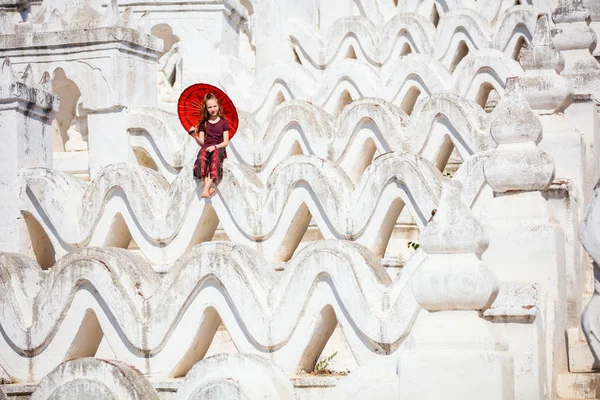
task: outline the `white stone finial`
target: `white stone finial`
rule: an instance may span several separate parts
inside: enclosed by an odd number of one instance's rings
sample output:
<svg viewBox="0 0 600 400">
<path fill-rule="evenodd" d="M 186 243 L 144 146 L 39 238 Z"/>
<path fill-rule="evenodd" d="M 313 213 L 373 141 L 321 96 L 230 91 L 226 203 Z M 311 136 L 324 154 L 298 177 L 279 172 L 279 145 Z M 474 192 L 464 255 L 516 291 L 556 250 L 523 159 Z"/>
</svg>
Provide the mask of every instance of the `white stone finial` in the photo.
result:
<svg viewBox="0 0 600 400">
<path fill-rule="evenodd" d="M 41 78 L 39 82 L 36 86 L 37 88 L 47 92 L 51 92 L 51 79 L 50 75 L 48 71 L 44 71 Z"/>
<path fill-rule="evenodd" d="M 131 29 L 137 29 L 137 25 L 136 25 L 133 13 L 133 9 L 131 7 L 127 7 L 123 12 L 121 17 L 123 25 Z"/>
<path fill-rule="evenodd" d="M 0 34 L 4 35 L 8 34 L 12 34 L 15 32 L 14 29 L 14 23 L 6 12 L 2 11 L 1 13 L 0 11 Z"/>
<path fill-rule="evenodd" d="M 106 6 L 106 10 L 103 17 L 101 25 L 105 27 L 112 26 L 119 26 L 123 25 L 123 21 L 120 14 L 119 9 L 118 0 L 110 0 Z"/>
<path fill-rule="evenodd" d="M 556 23 L 560 23 L 564 22 L 566 23 L 582 21 L 589 19 L 590 15 L 589 10 L 585 6 L 583 0 L 560 0 L 558 5 L 552 14 L 553 21 Z"/>
<path fill-rule="evenodd" d="M 26 84 L 26 85 L 31 87 L 35 87 L 34 75 L 33 70 L 31 64 L 27 64 L 26 68 L 21 76 L 21 81 Z"/>
<path fill-rule="evenodd" d="M 463 202 L 461 196 L 462 185 L 458 181 L 448 180 L 443 185 L 439 206 L 434 217 L 423 230 L 420 235 L 420 246 L 429 254 L 451 254 L 474 253 L 480 256 L 487 248 L 489 243 L 484 233 L 483 228 L 473 216 L 470 210 Z"/>
<path fill-rule="evenodd" d="M 532 42 L 523 52 L 520 62 L 526 73 L 519 79 L 523 94 L 532 109 L 538 114 L 552 114 L 564 111 L 573 100 L 574 92 L 571 82 L 558 74 L 564 69 L 564 58 L 554 45 L 551 35 L 549 16 L 541 13 L 538 17 L 536 28 Z"/>
<path fill-rule="evenodd" d="M 0 72 L 0 84 L 10 84 L 17 81 L 17 80 L 16 76 L 12 67 L 12 64 L 9 58 L 5 58 L 2 63 L 1 69 Z"/>
<path fill-rule="evenodd" d="M 496 277 L 482 264 L 480 256 L 487 248 L 489 243 L 482 227 L 464 203 L 461 196 L 462 184 L 454 180 L 447 180 L 443 185 L 440 203 L 435 216 L 420 234 L 421 247 L 429 254 L 413 282 L 413 292 L 416 299 L 422 307 L 430 311 L 453 310 L 486 310 L 496 297 L 498 292 Z"/>
<path fill-rule="evenodd" d="M 484 174 L 487 182 L 495 193 L 505 193 L 511 191 L 535 191 L 547 189 L 553 180 L 555 169 L 553 160 L 549 155 L 537 147 L 542 137 L 542 127 L 538 118 L 532 111 L 523 95 L 517 78 L 508 78 L 506 88 L 505 95 L 498 106 L 498 111 L 492 123 L 491 134 L 498 147 L 490 151 L 488 157 L 484 162 Z"/>
<path fill-rule="evenodd" d="M 471 214 L 469 208 L 463 203 L 461 193 L 462 185 L 453 179 L 443 183 L 441 200 L 434 218 L 423 230 L 420 238 L 422 248 L 429 254 L 416 272 L 412 286 L 414 297 L 426 311 L 420 314 L 414 326 L 404 349 L 398 359 L 400 398 L 415 399 L 446 399 L 475 400 L 480 399 L 483 390 L 490 390 L 488 398 L 496 400 L 514 400 L 513 363 L 504 339 L 491 328 L 491 323 L 481 318 L 481 312 L 489 308 L 498 295 L 499 287 L 495 275 L 483 264 L 480 255 L 487 247 L 488 243 L 482 227 Z M 431 380 L 432 376 L 445 378 Z M 469 379 L 469 386 L 463 383 Z"/>
<path fill-rule="evenodd" d="M 143 33 L 149 35 L 151 35 L 151 22 L 149 17 L 149 13 L 147 11 L 142 14 L 142 15 L 137 22 L 137 26 L 136 29 L 137 29 Z"/>
<path fill-rule="evenodd" d="M 498 110 L 492 122 L 491 133 L 493 139 L 498 145 L 529 142 L 531 141 L 538 144 L 542 137 L 542 127 L 541 123 L 529 106 L 521 91 L 520 81 L 515 78 L 509 78 L 507 81 L 505 94 L 498 106 Z"/>
<path fill-rule="evenodd" d="M 589 27 L 588 22 L 591 15 L 582 0 L 561 0 L 558 6 L 552 14 L 552 18 L 556 25 L 552 31 L 553 37 L 556 47 L 560 50 L 580 50 L 587 49 L 591 52 L 596 47 L 597 39 L 595 32 Z"/>
<path fill-rule="evenodd" d="M 592 94 L 597 102 L 600 98 L 600 65 L 595 58 L 592 53 L 596 46 L 598 39 L 595 32 L 590 26 L 590 14 L 582 0 L 562 0 L 552 15 L 553 19 L 556 24 L 552 32 L 553 41 L 563 56 L 566 64 L 560 75 L 570 80 L 577 95 L 587 95 Z"/>
<path fill-rule="evenodd" d="M 60 31 L 68 29 L 67 23 L 63 19 L 58 9 L 52 9 L 48 16 L 46 23 L 44 25 L 45 31 Z"/>
<path fill-rule="evenodd" d="M 532 41 L 526 49 L 525 48 L 519 61 L 525 70 L 546 70 L 550 69 L 560 73 L 564 67 L 564 60 L 552 41 L 549 17 L 547 14 L 540 14 L 538 17 Z"/>
</svg>

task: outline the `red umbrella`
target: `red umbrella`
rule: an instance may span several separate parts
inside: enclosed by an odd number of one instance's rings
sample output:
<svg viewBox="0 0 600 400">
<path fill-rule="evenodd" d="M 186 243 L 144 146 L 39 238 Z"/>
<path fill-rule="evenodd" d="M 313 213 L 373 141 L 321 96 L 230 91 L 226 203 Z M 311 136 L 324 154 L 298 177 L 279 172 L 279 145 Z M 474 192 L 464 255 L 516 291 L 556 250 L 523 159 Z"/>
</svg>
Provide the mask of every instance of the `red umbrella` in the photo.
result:
<svg viewBox="0 0 600 400">
<path fill-rule="evenodd" d="M 238 127 L 238 115 L 235 106 L 229 97 L 220 89 L 209 84 L 199 83 L 190 86 L 183 91 L 178 101 L 178 115 L 181 123 L 187 132 L 192 126 L 196 126 L 202 118 L 202 105 L 204 97 L 207 93 L 212 93 L 217 97 L 221 105 L 223 117 L 227 122 L 230 128 L 229 133 L 230 140 L 234 136 Z"/>
</svg>

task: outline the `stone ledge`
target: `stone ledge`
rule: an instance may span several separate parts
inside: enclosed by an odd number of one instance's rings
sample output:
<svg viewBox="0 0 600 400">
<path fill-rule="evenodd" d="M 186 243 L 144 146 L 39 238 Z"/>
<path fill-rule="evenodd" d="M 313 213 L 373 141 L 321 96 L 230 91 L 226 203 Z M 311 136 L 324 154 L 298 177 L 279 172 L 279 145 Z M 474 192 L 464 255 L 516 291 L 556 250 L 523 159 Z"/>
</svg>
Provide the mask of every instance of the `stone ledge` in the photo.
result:
<svg viewBox="0 0 600 400">
<path fill-rule="evenodd" d="M 51 110 L 58 111 L 58 97 L 52 94 L 36 88 L 31 87 L 21 82 L 15 82 L 8 84 L 0 84 L 0 109 L 15 109 L 7 103 L 17 102 L 19 104 L 16 107 L 18 110 L 36 114 L 43 117 L 47 117 L 47 114 L 42 111 L 47 110 Z"/>
<path fill-rule="evenodd" d="M 26 50 L 34 48 L 49 48 L 47 49 L 70 47 L 95 45 L 101 43 L 127 43 L 136 47 L 144 48 L 158 58 L 163 49 L 162 40 L 142 33 L 132 28 L 120 27 L 108 27 L 79 30 L 62 31 L 27 34 L 18 34 L 0 35 L 0 54 L 9 51 L 22 50 Z"/>
<path fill-rule="evenodd" d="M 556 396 L 557 400 L 584 400 L 598 399 L 598 394 L 600 394 L 600 373 L 563 373 L 559 374 L 556 389 Z"/>
<path fill-rule="evenodd" d="M 249 18 L 246 8 L 237 0 L 164 0 L 159 3 L 155 3 L 149 4 L 148 0 L 121 0 L 119 3 L 119 8 L 124 9 L 130 7 L 135 10 L 137 8 L 143 9 L 145 11 L 153 11 L 162 10 L 166 8 L 172 7 L 174 11 L 178 11 L 182 12 L 189 11 L 219 11 L 223 10 L 230 14 L 236 13 L 246 20 Z M 102 7 L 106 7 L 105 3 Z M 221 6 L 221 9 L 216 8 Z"/>
<path fill-rule="evenodd" d="M 508 282 L 500 285 L 500 290 L 498 296 L 490 308 L 484 312 L 484 317 L 495 322 L 505 322 L 509 321 L 514 322 L 532 322 L 536 317 L 538 310 L 538 289 L 537 284 L 533 283 Z"/>
</svg>

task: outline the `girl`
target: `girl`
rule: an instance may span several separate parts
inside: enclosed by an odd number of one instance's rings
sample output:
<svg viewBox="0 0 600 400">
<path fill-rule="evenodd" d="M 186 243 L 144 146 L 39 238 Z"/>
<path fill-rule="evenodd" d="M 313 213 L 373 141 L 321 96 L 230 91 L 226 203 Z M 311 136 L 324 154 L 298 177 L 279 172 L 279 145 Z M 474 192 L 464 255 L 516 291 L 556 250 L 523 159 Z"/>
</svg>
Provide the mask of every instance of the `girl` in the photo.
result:
<svg viewBox="0 0 600 400">
<path fill-rule="evenodd" d="M 190 129 L 189 133 L 201 148 L 198 154 L 197 159 L 194 165 L 194 176 L 199 179 L 204 181 L 204 189 L 202 193 L 202 198 L 209 198 L 217 191 L 210 186 L 214 182 L 216 186 L 222 180 L 222 165 L 223 161 L 227 156 L 225 148 L 227 147 L 229 139 L 229 127 L 227 121 L 222 118 L 222 112 L 220 103 L 217 97 L 213 93 L 209 93 L 204 96 L 202 107 L 202 113 L 203 117 L 200 121 L 197 126 Z"/>
</svg>

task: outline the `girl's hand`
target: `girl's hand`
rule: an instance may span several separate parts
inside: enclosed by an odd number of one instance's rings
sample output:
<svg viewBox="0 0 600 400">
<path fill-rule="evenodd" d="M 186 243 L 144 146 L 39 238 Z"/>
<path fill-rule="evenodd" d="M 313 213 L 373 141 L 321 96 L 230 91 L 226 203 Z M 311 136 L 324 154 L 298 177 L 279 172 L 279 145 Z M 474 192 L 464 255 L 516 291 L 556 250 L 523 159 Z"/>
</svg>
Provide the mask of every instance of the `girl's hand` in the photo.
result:
<svg viewBox="0 0 600 400">
<path fill-rule="evenodd" d="M 196 127 L 191 127 L 188 132 L 188 134 L 192 135 L 193 134 L 196 132 Z"/>
<path fill-rule="evenodd" d="M 209 146 L 207 149 L 208 152 L 213 152 L 216 148 L 216 146 L 212 145 L 214 146 Z"/>
</svg>

